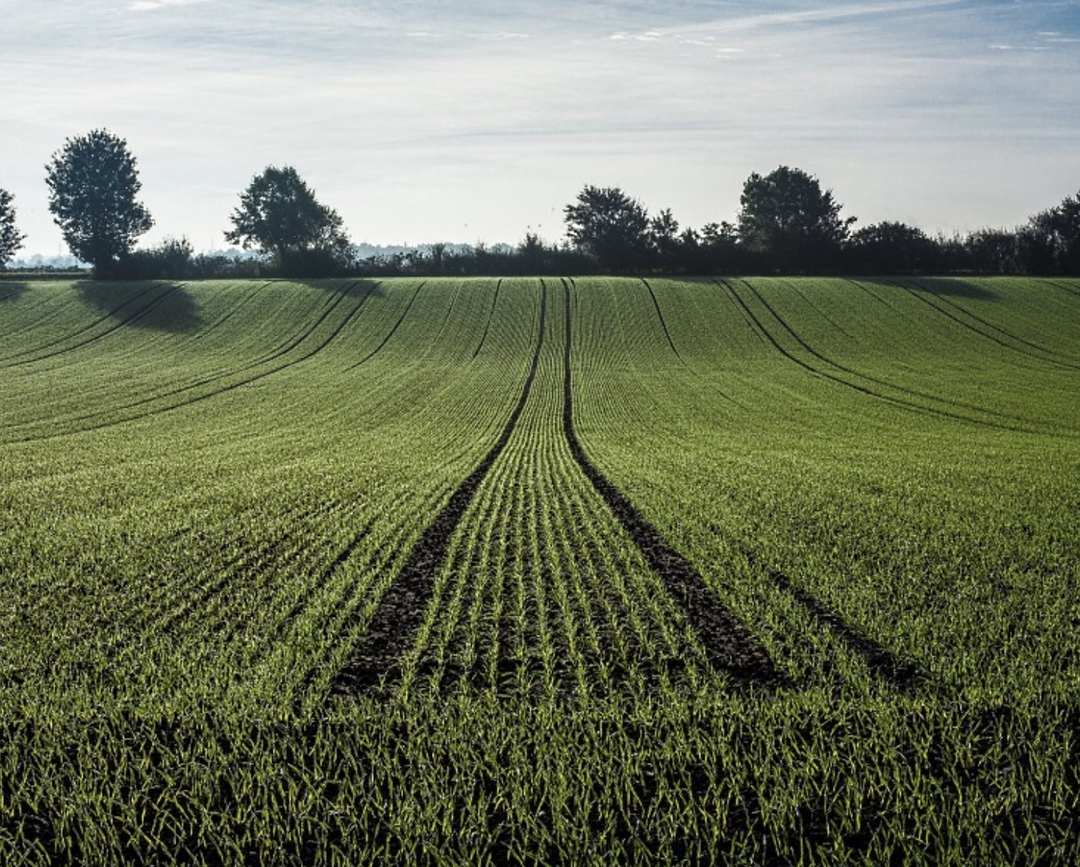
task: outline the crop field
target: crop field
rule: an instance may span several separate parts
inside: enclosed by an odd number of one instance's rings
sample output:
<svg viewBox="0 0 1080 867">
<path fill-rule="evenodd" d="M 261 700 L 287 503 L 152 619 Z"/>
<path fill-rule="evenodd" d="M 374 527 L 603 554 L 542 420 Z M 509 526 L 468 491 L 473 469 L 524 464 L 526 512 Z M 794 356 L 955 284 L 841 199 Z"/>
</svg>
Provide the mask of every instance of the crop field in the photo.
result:
<svg viewBox="0 0 1080 867">
<path fill-rule="evenodd" d="M 0 864 L 425 864 L 1071 864 L 1080 854 L 1080 279 L 613 279 L 119 283 L 0 282 Z"/>
</svg>

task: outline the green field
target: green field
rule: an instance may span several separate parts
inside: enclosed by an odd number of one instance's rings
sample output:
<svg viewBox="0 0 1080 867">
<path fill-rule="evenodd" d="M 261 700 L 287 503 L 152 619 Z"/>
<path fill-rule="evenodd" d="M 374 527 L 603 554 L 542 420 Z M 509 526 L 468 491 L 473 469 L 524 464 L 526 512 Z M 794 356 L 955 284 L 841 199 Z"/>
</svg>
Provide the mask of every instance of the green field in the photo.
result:
<svg viewBox="0 0 1080 867">
<path fill-rule="evenodd" d="M 356 863 L 1073 864 L 1080 842 L 1080 280 L 588 279 L 116 284 L 0 281 L 0 863 L 352 864 Z"/>
</svg>

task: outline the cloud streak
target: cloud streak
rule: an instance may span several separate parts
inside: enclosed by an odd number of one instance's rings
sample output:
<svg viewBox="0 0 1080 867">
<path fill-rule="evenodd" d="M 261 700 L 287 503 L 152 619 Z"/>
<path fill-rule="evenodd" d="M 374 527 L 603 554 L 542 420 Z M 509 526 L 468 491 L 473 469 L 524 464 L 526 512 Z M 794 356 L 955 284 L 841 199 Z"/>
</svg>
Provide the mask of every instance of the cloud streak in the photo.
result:
<svg viewBox="0 0 1080 867">
<path fill-rule="evenodd" d="M 356 239 L 390 243 L 442 240 L 517 240 L 529 227 L 554 240 L 562 236 L 561 209 L 585 183 L 618 184 L 656 209 L 670 205 L 684 225 L 733 218 L 745 176 L 786 162 L 814 172 L 863 220 L 906 219 L 929 230 L 1011 224 L 1075 191 L 1080 165 L 1073 143 L 1080 132 L 1080 10 L 1078 3 L 923 0 L 807 4 L 793 0 L 715 2 L 553 3 L 537 6 L 480 0 L 466 9 L 422 0 L 388 6 L 376 2 L 212 0 L 58 0 L 18 6 L 0 40 L 0 126 L 0 185 L 15 192 L 28 250 L 55 253 L 60 238 L 46 211 L 41 165 L 66 137 L 103 125 L 126 137 L 139 162 L 146 200 L 159 224 L 154 236 L 186 233 L 198 248 L 218 246 L 240 188 L 268 163 L 292 163 L 343 216 Z"/>
<path fill-rule="evenodd" d="M 153 11 L 173 7 L 200 5 L 217 1 L 215 0 L 135 0 L 129 7 L 131 11 L 140 12 Z"/>
</svg>

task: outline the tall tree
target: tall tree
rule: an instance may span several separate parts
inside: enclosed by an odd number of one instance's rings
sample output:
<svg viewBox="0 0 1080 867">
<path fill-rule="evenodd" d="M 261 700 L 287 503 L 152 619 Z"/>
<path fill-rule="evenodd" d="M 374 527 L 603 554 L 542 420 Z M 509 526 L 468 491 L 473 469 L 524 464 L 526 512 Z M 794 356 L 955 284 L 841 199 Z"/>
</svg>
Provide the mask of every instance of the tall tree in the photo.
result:
<svg viewBox="0 0 1080 867">
<path fill-rule="evenodd" d="M 153 221 L 146 207 L 135 198 L 141 188 L 136 169 L 136 161 L 129 151 L 124 140 L 105 130 L 94 130 L 84 136 L 69 138 L 47 166 L 46 182 L 50 190 L 49 207 L 72 253 L 81 260 L 93 264 L 95 277 L 112 276 L 119 261 L 129 253 L 137 237 L 150 229 Z"/>
<path fill-rule="evenodd" d="M 13 196 L 6 190 L 0 188 L 0 269 L 4 268 L 20 247 L 25 236 L 18 232 L 15 222 L 15 211 L 13 205 Z"/>
<path fill-rule="evenodd" d="M 752 174 L 745 183 L 740 202 L 742 207 L 738 220 L 739 238 L 748 249 L 764 257 L 766 266 L 783 271 L 816 271 L 836 265 L 850 226 L 856 218 L 843 220 L 838 216 L 842 206 L 834 200 L 831 191 L 823 191 L 817 178 L 800 169 L 781 166 L 768 175 Z"/>
<path fill-rule="evenodd" d="M 578 196 L 576 204 L 566 205 L 564 211 L 568 237 L 577 248 L 594 257 L 604 270 L 625 272 L 640 268 L 649 251 L 649 218 L 645 207 L 618 188 L 603 188 L 587 185 Z"/>
<path fill-rule="evenodd" d="M 234 229 L 224 234 L 227 241 L 240 244 L 246 249 L 256 247 L 274 259 L 276 265 L 282 273 L 311 275 L 335 271 L 348 262 L 351 246 L 340 216 L 332 209 L 320 203 L 294 168 L 269 166 L 253 179 L 241 196 L 241 205 L 230 215 Z"/>
</svg>

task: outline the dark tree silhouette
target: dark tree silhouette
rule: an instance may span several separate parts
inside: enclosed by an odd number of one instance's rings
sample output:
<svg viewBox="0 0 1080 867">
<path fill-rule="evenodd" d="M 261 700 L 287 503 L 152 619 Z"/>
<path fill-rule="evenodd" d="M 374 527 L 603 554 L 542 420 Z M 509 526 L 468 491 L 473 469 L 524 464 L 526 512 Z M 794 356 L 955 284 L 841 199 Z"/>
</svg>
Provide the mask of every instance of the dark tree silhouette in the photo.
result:
<svg viewBox="0 0 1080 867">
<path fill-rule="evenodd" d="M 655 263 L 662 271 L 674 271 L 679 269 L 683 243 L 690 240 L 680 236 L 680 226 L 670 209 L 664 209 L 649 221 L 648 237 Z"/>
<path fill-rule="evenodd" d="M 603 270 L 626 272 L 640 268 L 649 248 L 649 217 L 643 205 L 628 196 L 620 188 L 603 188 L 587 185 L 578 196 L 576 204 L 567 205 L 564 210 L 568 236 L 575 247 L 595 258 Z"/>
<path fill-rule="evenodd" d="M 817 178 L 799 169 L 781 166 L 767 176 L 752 174 L 745 183 L 740 200 L 742 208 L 738 218 L 739 237 L 747 249 L 763 257 L 768 268 L 781 271 L 816 271 L 836 266 L 853 217 L 843 220 L 839 217 L 841 205 L 834 200 L 831 191 L 822 191 Z"/>
<path fill-rule="evenodd" d="M 194 258 L 194 250 L 187 237 L 175 238 L 170 237 L 163 240 L 158 246 L 148 249 L 137 249 L 125 258 L 121 264 L 119 276 L 128 279 L 151 280 L 161 279 L 182 280 L 188 279 L 195 275 Z"/>
<path fill-rule="evenodd" d="M 25 236 L 18 232 L 15 222 L 15 212 L 13 204 L 13 196 L 6 190 L 0 188 L 0 269 L 4 268 L 20 247 Z"/>
<path fill-rule="evenodd" d="M 1026 264 L 1026 270 L 1031 273 L 1054 274 L 1080 274 L 1080 192 L 1076 195 L 1065 198 L 1059 205 L 1033 216 L 1019 232 L 1018 242 L 1021 248 L 1021 255 Z"/>
<path fill-rule="evenodd" d="M 346 266 L 350 259 L 351 246 L 340 216 L 332 209 L 318 202 L 314 193 L 300 177 L 294 168 L 270 166 L 254 178 L 241 196 L 241 205 L 232 213 L 233 230 L 225 233 L 226 241 L 241 244 L 244 249 L 257 248 L 274 259 L 274 264 L 282 273 L 312 275 L 336 272 Z"/>
<path fill-rule="evenodd" d="M 931 271 L 939 265 L 938 245 L 920 229 L 900 222 L 885 221 L 869 225 L 853 233 L 848 243 L 848 258 L 850 267 L 857 272 L 881 274 L 917 273 Z"/>
<path fill-rule="evenodd" d="M 50 190 L 49 207 L 72 253 L 81 260 L 92 264 L 95 277 L 101 278 L 113 275 L 120 260 L 129 253 L 137 237 L 150 229 L 154 222 L 147 209 L 135 198 L 141 187 L 136 170 L 136 161 L 129 151 L 124 140 L 105 130 L 94 130 L 84 136 L 69 138 L 47 166 L 46 182 Z"/>
</svg>

